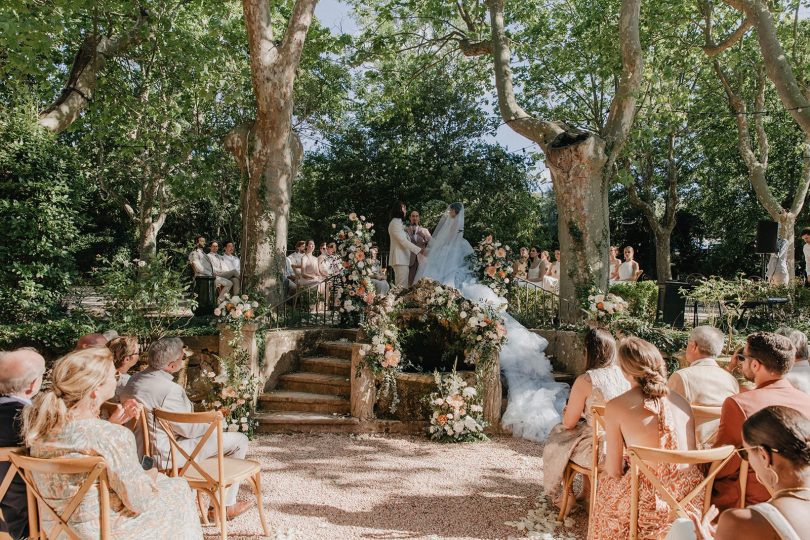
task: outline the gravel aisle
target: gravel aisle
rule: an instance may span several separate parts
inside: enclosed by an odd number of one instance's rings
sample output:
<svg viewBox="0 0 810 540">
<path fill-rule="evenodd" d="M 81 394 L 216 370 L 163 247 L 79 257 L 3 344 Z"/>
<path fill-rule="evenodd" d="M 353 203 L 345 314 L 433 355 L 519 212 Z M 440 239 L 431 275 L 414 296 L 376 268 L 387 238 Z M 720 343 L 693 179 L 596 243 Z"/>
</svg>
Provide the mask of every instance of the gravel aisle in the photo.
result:
<svg viewBox="0 0 810 540">
<path fill-rule="evenodd" d="M 541 446 L 525 440 L 502 437 L 487 442 L 455 445 L 432 443 L 421 437 L 324 435 L 280 435 L 264 436 L 252 442 L 248 457 L 260 460 L 264 466 L 263 482 L 265 506 L 273 539 L 413 539 L 422 538 L 467 539 L 521 538 L 528 534 L 504 523 L 522 520 L 534 509 L 542 489 Z M 229 524 L 229 539 L 255 538 L 262 532 L 255 508 Z M 581 512 L 575 516 L 578 530 L 585 517 Z M 214 538 L 215 529 L 210 527 L 206 529 L 206 538 Z M 244 486 L 240 498 L 253 497 Z M 550 538 L 536 533 L 528 537 Z"/>
</svg>

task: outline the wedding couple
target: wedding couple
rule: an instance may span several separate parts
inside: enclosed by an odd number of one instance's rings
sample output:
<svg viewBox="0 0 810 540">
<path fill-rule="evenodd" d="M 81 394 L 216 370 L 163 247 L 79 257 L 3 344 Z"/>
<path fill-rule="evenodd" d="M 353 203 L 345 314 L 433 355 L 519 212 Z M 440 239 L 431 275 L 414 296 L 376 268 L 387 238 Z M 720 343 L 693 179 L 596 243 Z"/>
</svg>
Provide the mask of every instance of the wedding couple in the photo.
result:
<svg viewBox="0 0 810 540">
<path fill-rule="evenodd" d="M 508 406 L 501 420 L 502 426 L 517 436 L 537 441 L 544 441 L 552 427 L 561 421 L 561 413 L 567 397 L 568 385 L 554 382 L 550 363 L 543 352 L 549 343 L 545 339 L 528 330 L 504 311 L 503 315 L 507 333 L 507 341 L 501 350 L 500 363 L 508 384 Z M 466 258 L 474 251 L 464 236 L 464 207 L 458 201 L 448 206 L 425 246 L 421 247 L 410 240 L 403 224 L 405 205 L 400 203 L 394 208 L 388 230 L 391 243 L 389 264 L 394 267 L 396 286 L 407 286 L 411 253 L 422 256 L 415 274 L 414 282 L 427 278 L 456 289 L 469 300 L 504 308 L 506 300 L 498 296 L 488 287 L 478 282 Z"/>
</svg>

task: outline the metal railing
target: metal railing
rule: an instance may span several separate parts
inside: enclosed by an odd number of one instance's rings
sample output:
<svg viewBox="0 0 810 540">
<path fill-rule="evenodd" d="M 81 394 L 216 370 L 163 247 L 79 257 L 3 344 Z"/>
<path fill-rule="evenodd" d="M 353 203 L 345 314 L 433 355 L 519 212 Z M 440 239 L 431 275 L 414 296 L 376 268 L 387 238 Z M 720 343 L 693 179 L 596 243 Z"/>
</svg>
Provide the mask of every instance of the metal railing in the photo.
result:
<svg viewBox="0 0 810 540">
<path fill-rule="evenodd" d="M 524 280 L 520 278 L 515 278 L 512 286 L 507 294 L 508 306 L 508 313 L 524 326 L 528 328 L 545 328 L 558 326 L 560 322 L 560 311 L 561 299 L 558 295 L 543 288 L 538 284 Z"/>
<path fill-rule="evenodd" d="M 352 317 L 340 311 L 343 282 L 340 274 L 327 277 L 319 282 L 295 286 L 293 282 L 285 282 L 285 300 L 271 307 L 268 319 L 276 328 L 294 328 L 324 326 L 342 326 L 359 324 L 358 316 Z"/>
</svg>

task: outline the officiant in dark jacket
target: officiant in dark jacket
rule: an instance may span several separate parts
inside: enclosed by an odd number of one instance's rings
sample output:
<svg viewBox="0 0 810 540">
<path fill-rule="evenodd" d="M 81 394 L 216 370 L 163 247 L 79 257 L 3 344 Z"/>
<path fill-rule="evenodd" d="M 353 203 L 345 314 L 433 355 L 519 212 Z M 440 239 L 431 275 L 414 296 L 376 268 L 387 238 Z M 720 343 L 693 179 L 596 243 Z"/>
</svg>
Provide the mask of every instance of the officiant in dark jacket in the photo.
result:
<svg viewBox="0 0 810 540">
<path fill-rule="evenodd" d="M 0 351 L 0 446 L 5 447 L 22 446 L 23 442 L 21 434 L 22 422 L 21 414 L 22 410 L 40 390 L 45 370 L 45 359 L 33 349 L 25 348 L 12 351 Z M 0 521 L 0 531 L 6 532 L 14 539 L 29 537 L 26 488 L 21 478 L 17 475 L 11 483 L 5 496 L 0 503 L 3 517 Z M 9 468 L 9 462 L 1 462 L 0 467 L 0 484 L 4 478 Z"/>
<path fill-rule="evenodd" d="M 406 230 L 409 240 L 414 244 L 421 248 L 425 248 L 432 238 L 429 230 L 420 225 L 420 213 L 416 210 L 412 210 L 409 215 L 409 219 L 410 223 Z M 424 258 L 422 254 L 411 253 L 410 257 L 408 287 L 412 286 L 420 263 L 422 263 Z"/>
</svg>

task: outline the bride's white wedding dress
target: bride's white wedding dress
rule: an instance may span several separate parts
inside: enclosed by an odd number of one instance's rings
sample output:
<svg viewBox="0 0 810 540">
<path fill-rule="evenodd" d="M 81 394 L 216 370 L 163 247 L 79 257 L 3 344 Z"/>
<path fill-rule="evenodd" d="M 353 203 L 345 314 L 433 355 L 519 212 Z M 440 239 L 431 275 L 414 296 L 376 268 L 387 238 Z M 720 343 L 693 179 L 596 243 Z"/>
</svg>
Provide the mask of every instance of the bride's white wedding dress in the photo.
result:
<svg viewBox="0 0 810 540">
<path fill-rule="evenodd" d="M 550 363 L 543 352 L 549 343 L 543 337 L 529 331 L 504 311 L 507 340 L 500 353 L 500 364 L 508 385 L 508 405 L 501 421 L 503 427 L 511 430 L 513 435 L 537 441 L 544 441 L 551 429 L 561 421 L 561 414 L 568 392 L 568 385 L 554 382 Z M 464 209 L 460 203 L 453 203 L 439 222 L 427 247 L 427 260 L 419 266 L 414 282 L 426 277 L 455 288 L 467 299 L 496 306 L 502 306 L 506 301 L 497 295 L 488 287 L 479 283 L 469 268 L 466 257 L 474 251 L 463 235 L 464 223 Z"/>
</svg>

